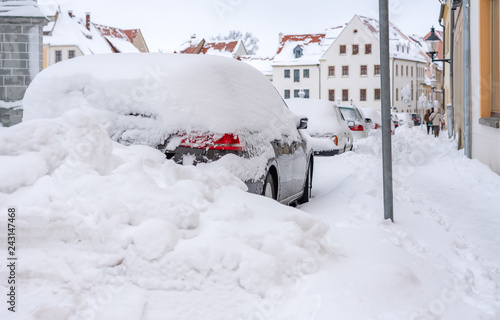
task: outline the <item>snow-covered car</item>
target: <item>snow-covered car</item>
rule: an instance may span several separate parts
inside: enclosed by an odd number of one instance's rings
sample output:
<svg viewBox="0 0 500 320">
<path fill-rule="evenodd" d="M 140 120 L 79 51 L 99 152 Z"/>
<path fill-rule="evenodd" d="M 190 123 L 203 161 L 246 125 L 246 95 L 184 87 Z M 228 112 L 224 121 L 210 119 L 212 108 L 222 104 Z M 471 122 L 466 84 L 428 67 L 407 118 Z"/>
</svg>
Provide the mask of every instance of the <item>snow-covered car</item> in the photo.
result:
<svg viewBox="0 0 500 320">
<path fill-rule="evenodd" d="M 246 183 L 250 192 L 269 196 L 285 204 L 297 202 L 303 203 L 309 201 L 312 186 L 313 154 L 302 131 L 307 128 L 307 119 L 301 119 L 290 111 L 272 84 L 256 69 L 242 62 L 229 58 L 206 55 L 151 54 L 111 54 L 79 57 L 59 63 L 46 69 L 35 78 L 27 90 L 24 102 L 24 120 L 59 117 L 71 109 L 80 109 L 103 124 L 113 140 L 126 145 L 137 144 L 150 146 L 159 149 L 170 159 L 180 164 L 189 165 L 204 163 L 215 167 L 222 166 Z"/>
<path fill-rule="evenodd" d="M 372 130 L 373 129 L 380 129 L 382 126 L 381 112 L 372 108 L 360 108 L 361 113 L 362 112 L 366 122 L 368 123 Z M 391 122 L 390 120 L 391 128 L 391 135 L 395 135 L 395 127 L 396 127 L 392 118 L 391 116 Z"/>
<path fill-rule="evenodd" d="M 393 114 L 396 118 L 398 120 L 399 126 L 403 126 L 406 125 L 409 127 L 413 127 L 414 125 L 414 121 L 413 123 L 412 117 L 410 113 L 400 112 L 398 112 Z"/>
<path fill-rule="evenodd" d="M 365 121 L 369 125 L 371 129 L 379 129 L 381 126 L 382 121 L 381 120 L 381 116 L 379 111 L 375 109 L 369 107 L 365 107 L 365 108 L 360 107 L 359 109 Z"/>
<path fill-rule="evenodd" d="M 294 113 L 308 117 L 308 126 L 307 130 L 311 137 L 310 143 L 314 151 L 315 155 L 331 156 L 342 153 L 348 150 L 352 150 L 353 144 L 353 136 L 342 115 L 338 107 L 333 102 L 319 99 L 288 99 L 286 102 L 288 106 Z"/>
<path fill-rule="evenodd" d="M 357 107 L 353 105 L 338 105 L 339 109 L 353 134 L 354 139 L 361 139 L 367 137 L 369 128 L 368 125 Z"/>
</svg>

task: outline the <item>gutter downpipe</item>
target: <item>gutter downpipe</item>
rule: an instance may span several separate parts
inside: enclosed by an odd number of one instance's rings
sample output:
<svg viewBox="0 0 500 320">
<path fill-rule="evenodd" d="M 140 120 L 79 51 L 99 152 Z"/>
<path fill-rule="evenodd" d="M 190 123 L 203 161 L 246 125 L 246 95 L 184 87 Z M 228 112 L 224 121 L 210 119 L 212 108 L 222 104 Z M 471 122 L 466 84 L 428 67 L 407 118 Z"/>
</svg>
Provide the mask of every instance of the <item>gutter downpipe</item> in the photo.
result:
<svg viewBox="0 0 500 320">
<path fill-rule="evenodd" d="M 464 70 L 464 84 L 463 88 L 464 92 L 464 152 L 466 157 L 471 158 L 471 95 L 470 91 L 471 85 L 471 56 L 470 47 L 471 49 L 470 40 L 470 0 L 463 0 L 464 10 L 464 16 L 463 20 L 464 28 L 463 34 L 464 54 L 463 58 Z"/>
<path fill-rule="evenodd" d="M 441 87 L 442 93 L 441 91 L 442 109 L 444 113 L 446 107 L 445 104 L 445 86 L 444 88 L 445 77 L 446 63 L 442 61 L 442 69 L 443 67 L 442 74 L 442 82 Z M 443 19 L 440 17 L 439 24 L 443 29 L 443 57 L 441 58 L 445 59 L 445 54 L 446 50 L 445 44 L 446 46 L 446 29 L 445 25 L 442 24 Z M 445 4 L 441 5 L 444 6 L 444 5 Z"/>
<path fill-rule="evenodd" d="M 451 4 L 451 10 L 450 41 L 450 97 L 453 111 L 449 114 L 453 117 L 449 122 L 449 125 L 452 125 L 452 133 L 448 136 L 455 136 L 455 130 L 454 123 L 455 125 L 454 116 L 455 103 L 454 98 L 454 80 L 453 76 L 454 72 L 454 45 L 455 23 L 455 12 L 456 8 Z"/>
<path fill-rule="evenodd" d="M 319 63 L 317 66 L 318 67 L 319 75 L 319 99 L 321 99 L 321 68 Z"/>
</svg>

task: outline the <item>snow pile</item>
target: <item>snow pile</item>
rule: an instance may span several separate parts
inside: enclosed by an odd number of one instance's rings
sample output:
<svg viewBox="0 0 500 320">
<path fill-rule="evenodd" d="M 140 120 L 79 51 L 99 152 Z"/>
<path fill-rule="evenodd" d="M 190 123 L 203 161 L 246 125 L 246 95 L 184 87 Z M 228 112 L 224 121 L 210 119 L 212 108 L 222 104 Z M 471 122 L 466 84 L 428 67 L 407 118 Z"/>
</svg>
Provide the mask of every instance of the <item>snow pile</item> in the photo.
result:
<svg viewBox="0 0 500 320">
<path fill-rule="evenodd" d="M 23 299 L 17 311 L 20 319 L 234 319 L 246 316 L 255 309 L 254 304 L 265 299 L 269 292 L 287 292 L 299 277 L 316 271 L 330 255 L 323 247 L 327 226 L 306 214 L 263 197 L 247 193 L 243 183 L 225 170 L 213 165 L 179 166 L 168 160 L 158 150 L 144 146 L 125 146 L 110 140 L 104 128 L 93 118 L 78 110 L 74 110 L 57 119 L 43 119 L 26 122 L 11 128 L 0 128 L 0 167 L 9 169 L 0 172 L 0 203 L 16 206 L 18 213 L 16 223 L 18 251 L 23 266 L 18 269 L 18 294 Z M 6 244 L 6 233 L 2 232 L 0 240 Z M 5 293 L 7 283 L 3 282 L 0 286 Z M 315 269 L 302 267 L 315 264 Z M 2 319 L 7 309 L 2 307 Z"/>
<path fill-rule="evenodd" d="M 221 133 L 258 132 L 261 139 L 274 140 L 287 136 L 293 139 L 297 138 L 296 119 L 286 106 L 272 84 L 258 71 L 244 63 L 226 58 L 206 55 L 142 54 L 122 54 L 118 55 L 100 55 L 81 57 L 59 63 L 41 72 L 34 80 L 28 89 L 24 100 L 25 116 L 24 120 L 59 117 L 70 109 L 81 109 L 102 123 L 107 129 L 113 140 L 125 143 L 136 143 L 154 146 L 161 144 L 168 135 L 180 131 L 191 131 Z"/>
</svg>

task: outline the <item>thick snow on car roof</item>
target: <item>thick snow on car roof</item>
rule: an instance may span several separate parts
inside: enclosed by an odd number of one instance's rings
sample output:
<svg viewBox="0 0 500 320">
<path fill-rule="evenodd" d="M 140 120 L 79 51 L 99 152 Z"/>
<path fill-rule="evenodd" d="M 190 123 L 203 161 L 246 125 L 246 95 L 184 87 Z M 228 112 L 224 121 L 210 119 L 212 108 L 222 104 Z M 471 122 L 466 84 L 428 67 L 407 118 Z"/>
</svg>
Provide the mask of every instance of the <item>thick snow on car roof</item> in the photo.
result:
<svg viewBox="0 0 500 320">
<path fill-rule="evenodd" d="M 329 101 L 316 99 L 291 99 L 286 101 L 288 107 L 294 112 L 300 115 L 304 115 L 309 119 L 308 124 L 308 132 L 312 135 L 321 135 L 327 133 L 336 133 L 342 126 L 346 125 L 344 121 L 335 114 L 336 111 L 334 107 L 334 103 Z"/>
<path fill-rule="evenodd" d="M 82 109 L 105 125 L 113 140 L 152 145 L 157 145 L 170 133 L 180 130 L 220 133 L 229 133 L 245 131 L 259 132 L 271 139 L 279 139 L 282 135 L 293 137 L 297 135 L 295 117 L 288 109 L 272 84 L 256 69 L 240 61 L 222 57 L 201 55 L 161 54 L 112 54 L 80 57 L 62 62 L 47 68 L 36 77 L 28 89 L 24 101 L 24 120 L 61 117 L 69 109 Z"/>
</svg>

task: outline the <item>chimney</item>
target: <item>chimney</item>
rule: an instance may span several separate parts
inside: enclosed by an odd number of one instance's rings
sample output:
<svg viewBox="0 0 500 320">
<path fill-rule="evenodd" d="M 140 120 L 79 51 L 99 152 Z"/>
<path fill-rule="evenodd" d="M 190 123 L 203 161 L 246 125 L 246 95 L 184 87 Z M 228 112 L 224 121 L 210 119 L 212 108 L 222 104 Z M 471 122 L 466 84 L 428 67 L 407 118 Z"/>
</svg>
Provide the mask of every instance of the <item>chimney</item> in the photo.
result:
<svg viewBox="0 0 500 320">
<path fill-rule="evenodd" d="M 72 18 L 73 18 L 73 11 L 72 10 L 68 10 L 69 17 Z"/>
<path fill-rule="evenodd" d="M 283 37 L 283 33 L 281 31 L 279 34 L 279 43 L 281 43 Z"/>
<path fill-rule="evenodd" d="M 196 39 L 196 34 L 192 34 L 191 37 L 191 39 Z"/>
<path fill-rule="evenodd" d="M 90 31 L 90 22 L 91 24 L 90 15 L 91 13 L 90 12 L 86 12 L 86 29 Z"/>
</svg>

